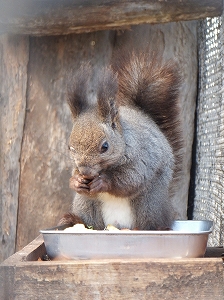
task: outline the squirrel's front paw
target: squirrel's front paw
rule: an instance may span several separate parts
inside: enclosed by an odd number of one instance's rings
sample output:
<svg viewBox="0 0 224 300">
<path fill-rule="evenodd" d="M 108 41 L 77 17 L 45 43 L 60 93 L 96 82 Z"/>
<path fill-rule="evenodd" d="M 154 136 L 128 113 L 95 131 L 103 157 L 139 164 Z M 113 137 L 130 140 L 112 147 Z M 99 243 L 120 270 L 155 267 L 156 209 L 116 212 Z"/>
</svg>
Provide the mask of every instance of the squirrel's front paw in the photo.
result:
<svg viewBox="0 0 224 300">
<path fill-rule="evenodd" d="M 90 195 L 93 195 L 97 193 L 104 192 L 108 192 L 110 189 L 110 182 L 107 178 L 107 176 L 103 174 L 96 177 L 88 184 L 89 188 L 89 191 Z"/>
<path fill-rule="evenodd" d="M 81 175 L 77 174 L 76 174 L 70 178 L 70 188 L 76 191 L 77 193 L 82 194 L 89 194 L 90 190 L 89 184 L 90 180 L 88 179 L 83 178 Z"/>
</svg>

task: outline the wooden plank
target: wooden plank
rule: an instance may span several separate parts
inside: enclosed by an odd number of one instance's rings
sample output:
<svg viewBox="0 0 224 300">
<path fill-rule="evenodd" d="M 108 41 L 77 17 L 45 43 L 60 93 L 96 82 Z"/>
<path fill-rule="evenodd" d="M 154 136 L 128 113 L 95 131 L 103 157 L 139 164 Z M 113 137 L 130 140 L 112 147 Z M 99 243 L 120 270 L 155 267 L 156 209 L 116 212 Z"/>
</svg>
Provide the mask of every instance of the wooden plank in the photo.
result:
<svg viewBox="0 0 224 300">
<path fill-rule="evenodd" d="M 3 262 L 2 265 L 17 265 L 25 261 L 36 261 L 44 255 L 46 254 L 46 249 L 44 243 L 44 241 L 42 235 L 40 235 L 30 243 L 24 247 L 24 248 L 12 255 Z"/>
<path fill-rule="evenodd" d="M 0 265 L 0 299 L 67 299 L 116 299 L 120 300 L 129 299 L 194 299 L 197 293 L 197 299 L 210 299 L 223 300 L 223 267 L 221 257 L 211 258 L 179 259 L 121 259 L 90 260 L 42 261 L 27 261 L 28 257 L 38 258 L 43 251 L 43 241 L 41 235 L 39 237 L 23 249 L 9 258 Z M 36 252 L 36 256 L 32 254 Z"/>
<path fill-rule="evenodd" d="M 115 299 L 120 300 L 128 299 L 132 300 L 139 299 L 165 299 L 169 300 L 178 299 L 195 299 L 196 294 L 198 300 L 211 300 L 209 299 L 223 300 L 223 268 L 219 258 L 212 261 L 209 259 L 201 259 L 196 262 L 192 261 L 184 260 L 180 262 L 176 261 L 161 260 L 135 261 L 89 261 L 61 262 L 57 264 L 50 262 L 36 262 L 31 265 L 24 262 L 20 266 L 2 267 L 7 277 L 4 288 L 5 294 L 1 295 L 1 299 L 15 299 L 19 300 L 28 299 L 78 299 Z"/>
<path fill-rule="evenodd" d="M 223 6 L 222 0 L 205 0 L 201 1 L 193 0 L 186 1 L 172 0 L 168 1 L 154 0 L 140 0 L 142 1 L 126 0 L 78 0 L 74 1 L 70 0 L 16 0 L 0 0 L 0 32 L 9 32 L 36 35 L 52 35 L 76 33 L 119 28 L 130 25 L 146 23 L 156 23 L 171 22 L 185 20 L 191 20 L 217 16 L 221 15 Z"/>
<path fill-rule="evenodd" d="M 24 123 L 26 106 L 27 67 L 29 54 L 29 46 L 27 37 L 11 36 L 0 36 L 0 102 L 1 106 L 0 115 L 0 134 L 1 138 L 0 149 L 0 261 L 4 260 L 5 258 L 14 253 L 15 249 L 17 219 L 18 201 L 19 188 L 20 166 L 20 157 Z"/>
</svg>

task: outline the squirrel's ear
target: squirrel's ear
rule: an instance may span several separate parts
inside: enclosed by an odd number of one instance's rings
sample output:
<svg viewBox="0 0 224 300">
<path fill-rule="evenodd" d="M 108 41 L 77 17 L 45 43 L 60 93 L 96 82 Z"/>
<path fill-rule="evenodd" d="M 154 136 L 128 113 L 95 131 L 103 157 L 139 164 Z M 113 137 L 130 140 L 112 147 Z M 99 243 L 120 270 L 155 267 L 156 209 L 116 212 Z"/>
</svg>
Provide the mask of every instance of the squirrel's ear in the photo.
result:
<svg viewBox="0 0 224 300">
<path fill-rule="evenodd" d="M 98 103 L 98 113 L 100 117 L 103 122 L 110 123 L 112 127 L 116 127 L 116 125 L 118 114 L 118 109 L 116 101 L 116 97 L 118 89 L 117 76 L 110 68 L 105 68 L 101 73 L 99 77 L 98 86 L 98 91 L 97 95 Z"/>
<path fill-rule="evenodd" d="M 88 84 L 91 72 L 91 68 L 90 68 L 89 64 L 83 64 L 75 74 L 74 78 L 73 76 L 73 81 L 68 88 L 68 96 L 67 101 L 71 111 L 73 118 L 75 118 L 82 112 L 87 108 L 87 96 Z"/>
</svg>

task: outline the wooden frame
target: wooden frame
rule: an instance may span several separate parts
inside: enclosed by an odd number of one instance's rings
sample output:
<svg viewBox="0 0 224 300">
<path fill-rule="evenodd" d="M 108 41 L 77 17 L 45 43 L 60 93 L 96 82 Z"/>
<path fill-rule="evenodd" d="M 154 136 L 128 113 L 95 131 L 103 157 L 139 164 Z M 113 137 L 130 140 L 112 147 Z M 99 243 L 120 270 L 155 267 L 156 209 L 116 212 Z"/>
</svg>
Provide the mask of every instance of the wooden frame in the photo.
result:
<svg viewBox="0 0 224 300">
<path fill-rule="evenodd" d="M 45 254 L 45 249 L 42 237 L 41 235 L 22 250 L 11 256 L 0 265 L 0 299 L 77 299 L 162 299 L 173 300 L 175 295 L 176 299 L 195 299 L 196 294 L 198 300 L 203 299 L 203 300 L 210 299 L 222 300 L 224 291 L 223 280 L 223 263 L 221 257 L 224 248 L 211 248 L 207 250 L 206 258 L 184 259 L 125 259 L 85 260 L 45 261 L 38 261 L 38 258 Z"/>
<path fill-rule="evenodd" d="M 172 259 L 157 259 L 69 261 L 37 261 L 46 252 L 41 235 L 23 249 L 5 260 L 0 266 L 0 299 L 118 299 L 175 299 L 195 299 L 196 294 L 198 299 L 223 299 L 223 263 L 221 258 L 222 248 L 208 250 L 206 258 L 176 260 Z M 54 35 L 85 32 L 109 29 L 124 28 L 134 24 L 172 22 L 182 20 L 189 20 L 222 15 L 222 0 L 195 1 L 197 0 L 183 1 L 174 0 L 166 1 L 157 0 L 151 1 L 98 0 L 92 1 L 88 0 L 76 1 L 67 0 L 63 1 L 57 0 L 0 0 L 0 33 L 8 33 L 34 35 Z M 21 132 L 24 125 L 24 116 L 26 111 L 27 71 L 29 57 L 29 41 L 28 37 L 17 35 L 15 39 L 7 35 L 1 37 L 2 57 L 2 92 L 7 105 L 4 105 L 3 124 L 7 123 L 5 118 L 13 121 L 11 131 L 5 131 L 3 136 L 5 144 L 13 151 L 14 147 L 10 136 L 19 136 L 15 145 L 19 152 L 21 148 L 22 138 Z M 1 176 L 1 182 L 7 182 L 3 204 L 3 214 L 8 217 L 4 219 L 3 225 L 8 231 L 1 231 L 2 245 L 9 254 L 10 249 L 14 250 L 16 230 L 13 226 L 17 213 L 18 176 L 20 172 L 19 159 L 16 164 L 7 166 L 11 171 L 11 182 L 7 177 Z M 15 195 L 10 192 L 10 182 L 16 186 Z M 21 107 L 21 114 L 16 113 L 15 107 Z M 12 85 L 12 77 L 15 81 Z M 17 90 L 22 91 L 19 95 Z"/>
<path fill-rule="evenodd" d="M 27 34 L 34 35 L 54 35 L 86 32 L 109 29 L 122 28 L 132 25 L 146 23 L 158 23 L 171 22 L 200 19 L 207 17 L 211 17 L 218 16 L 222 14 L 223 5 L 222 0 L 205 0 L 201 1 L 195 0 L 182 1 L 176 0 L 165 1 L 157 0 L 142 0 L 138 1 L 130 0 L 94 0 L 78 0 L 74 1 L 70 0 L 16 0 L 0 0 L 0 32 L 6 32 Z"/>
</svg>

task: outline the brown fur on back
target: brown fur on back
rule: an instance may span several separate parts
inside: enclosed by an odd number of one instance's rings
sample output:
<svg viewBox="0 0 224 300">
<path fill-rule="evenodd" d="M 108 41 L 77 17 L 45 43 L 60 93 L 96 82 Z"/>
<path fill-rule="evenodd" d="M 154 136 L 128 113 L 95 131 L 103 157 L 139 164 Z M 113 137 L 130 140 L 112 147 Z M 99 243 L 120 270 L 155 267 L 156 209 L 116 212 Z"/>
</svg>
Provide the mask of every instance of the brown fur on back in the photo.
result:
<svg viewBox="0 0 224 300">
<path fill-rule="evenodd" d="M 125 53 L 121 51 L 116 56 L 113 66 L 114 71 L 118 74 L 119 87 L 118 100 L 119 103 L 125 105 L 130 105 L 138 107 L 153 119 L 160 128 L 167 138 L 173 150 L 175 159 L 174 182 L 171 192 L 175 192 L 173 190 L 174 185 L 180 174 L 182 166 L 182 151 L 183 145 L 179 102 L 179 93 L 181 82 L 181 75 L 175 62 L 171 60 L 165 63 L 162 63 L 161 58 L 156 56 L 156 54 L 146 52 L 140 53 L 133 52 Z"/>
</svg>

